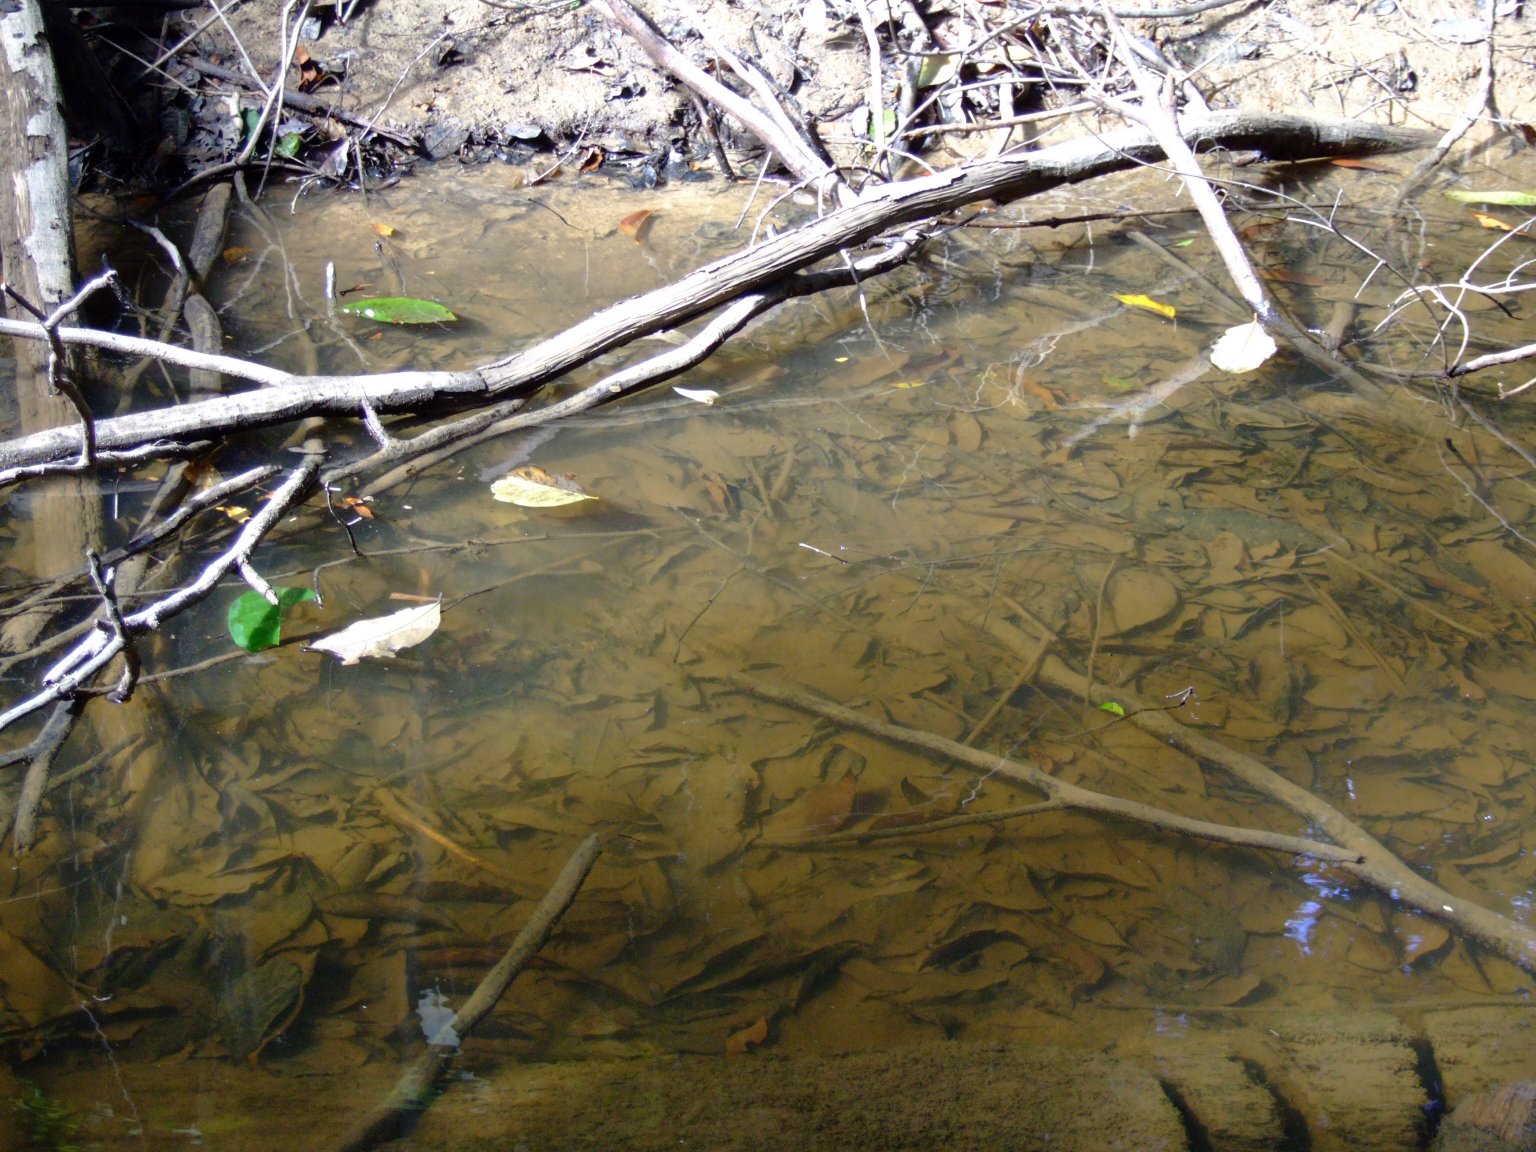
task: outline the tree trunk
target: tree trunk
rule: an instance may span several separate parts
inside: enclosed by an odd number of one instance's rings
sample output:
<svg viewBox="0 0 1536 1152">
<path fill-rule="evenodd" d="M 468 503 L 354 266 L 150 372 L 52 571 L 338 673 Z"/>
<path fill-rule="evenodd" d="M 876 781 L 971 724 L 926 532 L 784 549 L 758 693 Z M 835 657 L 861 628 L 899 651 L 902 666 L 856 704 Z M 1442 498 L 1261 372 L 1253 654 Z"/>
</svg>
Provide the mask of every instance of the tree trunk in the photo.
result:
<svg viewBox="0 0 1536 1152">
<path fill-rule="evenodd" d="M 68 142 L 59 87 L 38 0 L 21 0 L 0 18 L 0 46 L 5 54 L 0 71 L 0 116 L 4 154 L 14 159 L 9 179 L 0 180 L 0 262 L 9 288 L 46 314 L 73 294 L 74 251 L 69 200 Z M 62 477 L 39 487 L 33 506 L 33 571 L 42 579 L 79 566 L 84 547 L 100 538 L 100 510 L 92 482 Z M 74 406 L 49 385 L 46 346 L 36 341 L 19 340 L 15 342 L 17 400 L 24 431 L 79 424 Z M 48 616 L 28 614 L 14 620 L 3 632 L 3 646 L 15 652 L 29 645 Z M 5 309 L 12 319 L 32 319 L 30 313 L 8 296 Z"/>
</svg>

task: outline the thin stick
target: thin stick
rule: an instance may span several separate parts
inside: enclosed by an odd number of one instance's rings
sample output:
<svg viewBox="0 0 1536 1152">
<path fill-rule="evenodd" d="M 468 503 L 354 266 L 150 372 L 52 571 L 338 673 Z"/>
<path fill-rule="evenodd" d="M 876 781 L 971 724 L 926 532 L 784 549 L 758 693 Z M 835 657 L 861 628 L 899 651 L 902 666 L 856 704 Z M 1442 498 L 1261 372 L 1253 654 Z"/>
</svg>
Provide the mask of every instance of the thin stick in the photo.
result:
<svg viewBox="0 0 1536 1152">
<path fill-rule="evenodd" d="M 1012 697 L 1026 682 L 1034 677 L 1052 642 L 1050 636 L 1043 636 L 1036 649 L 1023 664 L 1014 680 L 1005 691 L 1000 694 L 986 713 L 975 724 L 962 742 L 967 746 L 974 746 L 976 742 Z"/>
<path fill-rule="evenodd" d="M 85 703 L 82 699 L 59 701 L 42 732 L 29 747 L 31 759 L 14 815 L 13 848 L 18 855 L 31 848 L 35 840 L 37 810 L 47 786 L 53 762 L 78 720 Z"/>
<path fill-rule="evenodd" d="M 521 888 L 524 884 L 525 878 L 504 868 L 464 847 L 408 810 L 402 801 L 386 788 L 379 788 L 375 794 L 385 815 L 394 822 L 425 837 L 459 859 Z"/>
<path fill-rule="evenodd" d="M 1357 852 L 1332 845 L 1282 834 L 1193 819 L 1140 803 L 1073 785 L 1050 775 L 1032 763 L 981 752 L 945 738 L 876 719 L 808 693 L 778 689 L 742 677 L 741 682 L 755 695 L 823 716 L 838 723 L 865 731 L 891 742 L 925 750 L 968 765 L 984 773 L 1010 778 L 1040 791 L 1060 806 L 1122 818 L 1168 831 L 1217 842 L 1281 852 L 1330 862 L 1346 867 L 1361 860 Z M 1081 681 L 1083 689 L 1076 694 L 1086 695 L 1086 681 Z"/>
<path fill-rule="evenodd" d="M 434 1087 L 450 1065 L 461 1041 L 493 1008 L 516 977 L 543 946 L 575 898 L 600 853 L 600 840 L 594 833 L 577 848 L 502 959 L 487 973 L 471 997 L 429 1041 L 429 1047 L 406 1068 L 387 1100 L 356 1125 L 336 1147 L 338 1152 L 365 1152 L 399 1136 L 428 1107 Z"/>
<path fill-rule="evenodd" d="M 862 828 L 794 841 L 771 844 L 774 848 L 788 850 L 812 850 L 849 844 L 862 844 L 884 839 L 922 835 L 958 827 L 980 824 L 998 824 L 1013 819 L 1066 809 L 1066 805 L 1052 799 L 1032 804 L 990 811 L 924 818 L 920 813 L 909 813 L 913 818 L 910 822 Z"/>
<path fill-rule="evenodd" d="M 1536 972 L 1536 930 L 1450 893 L 1422 877 L 1357 824 L 1315 794 L 1290 782 L 1258 761 L 1187 728 L 1161 707 L 1138 699 L 1123 688 L 1098 689 L 1059 660 L 1051 657 L 1042 668 L 1042 678 L 1060 691 L 1096 701 L 1113 699 L 1127 709 L 1127 718 L 1141 728 L 1217 767 L 1287 808 L 1338 842 L 1334 845 L 1181 817 L 1149 806 L 1070 785 L 1031 764 L 987 755 L 936 735 L 880 721 L 810 694 L 776 689 L 742 679 L 753 694 L 814 713 L 896 743 L 929 751 L 991 774 L 1021 781 L 1066 806 L 1113 816 L 1216 842 L 1273 850 L 1326 861 L 1393 898 L 1441 920 L 1485 944 L 1527 971 Z"/>
</svg>

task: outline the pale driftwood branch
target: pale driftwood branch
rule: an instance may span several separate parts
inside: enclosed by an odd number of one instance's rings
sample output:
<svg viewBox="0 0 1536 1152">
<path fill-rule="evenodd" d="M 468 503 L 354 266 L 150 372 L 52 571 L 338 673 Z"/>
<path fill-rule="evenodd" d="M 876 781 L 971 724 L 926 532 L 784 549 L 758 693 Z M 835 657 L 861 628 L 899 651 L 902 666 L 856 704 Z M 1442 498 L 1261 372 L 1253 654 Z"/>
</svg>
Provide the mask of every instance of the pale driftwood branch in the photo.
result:
<svg viewBox="0 0 1536 1152">
<path fill-rule="evenodd" d="M 789 298 L 858 283 L 860 278 L 875 276 L 907 259 L 907 247 L 897 244 L 849 267 L 792 276 L 765 291 L 736 299 L 683 344 L 616 371 L 561 401 L 475 426 L 476 417 L 457 422 L 467 430 L 455 436 L 451 425 L 406 442 L 396 441 L 394 446 L 326 474 L 326 484 L 410 455 L 410 461 L 366 484 L 364 494 L 378 494 L 435 462 L 476 443 L 566 418 L 638 389 L 681 374 L 705 359 L 753 319 Z"/>
<path fill-rule="evenodd" d="M 210 594 L 234 565 L 246 561 L 264 536 L 312 484 L 319 471 L 320 459 L 317 446 L 309 445 L 303 463 L 278 487 L 260 510 L 244 524 L 231 546 L 211 563 L 190 584 L 123 619 L 123 631 L 115 634 L 95 628 L 43 676 L 44 688 L 0 715 L 0 731 L 52 702 L 74 697 L 122 651 L 125 637 L 145 634 Z"/>
<path fill-rule="evenodd" d="M 1536 343 L 1522 346 L 1476 357 L 1451 366 L 1445 373 L 1446 377 L 1453 378 L 1462 376 L 1488 368 L 1506 365 L 1536 358 Z"/>
<path fill-rule="evenodd" d="M 790 172 L 822 194 L 845 195 L 846 189 L 835 168 L 802 137 L 788 132 L 780 120 L 715 80 L 674 47 L 644 15 L 624 0 L 590 0 L 590 5 L 633 38 L 659 66 L 737 120 L 777 154 Z"/>
<path fill-rule="evenodd" d="M 601 852 L 600 840 L 595 834 L 587 837 L 577 848 L 506 953 L 485 976 L 469 998 L 435 1036 L 428 1037 L 428 1048 L 406 1068 L 387 1100 L 362 1119 L 336 1146 L 337 1152 L 365 1152 L 402 1134 L 427 1106 L 433 1088 L 450 1065 L 462 1041 L 497 1004 L 509 986 L 544 945 L 576 897 Z"/>
<path fill-rule="evenodd" d="M 1158 141 L 1204 223 L 1236 289 L 1265 329 L 1286 341 L 1299 354 L 1319 368 L 1349 383 L 1358 395 L 1380 402 L 1386 397 L 1381 387 L 1319 344 L 1275 304 L 1263 286 L 1185 136 L 1181 133 L 1173 109 L 1163 104 L 1156 79 L 1138 59 L 1119 24 L 1105 6 L 1104 13 L 1121 60 L 1134 77 L 1141 100 L 1135 104 L 1103 96 L 1104 101 L 1128 119 L 1144 126 Z"/>
<path fill-rule="evenodd" d="M 498 400 L 536 388 L 601 355 L 645 335 L 675 327 L 892 229 L 927 221 L 981 199 L 1008 201 L 1164 158 L 1158 142 L 1144 130 L 1127 130 L 959 167 L 933 175 L 866 189 L 855 201 L 781 235 L 715 261 L 669 285 L 613 305 L 553 337 L 479 369 L 457 372 L 407 372 L 370 376 L 300 377 L 226 357 L 203 359 L 197 365 L 268 384 L 263 390 L 96 422 L 98 449 L 122 450 L 153 441 L 193 436 L 200 438 L 317 415 L 361 415 L 365 399 L 380 414 L 428 410 L 443 403 Z M 1376 153 L 1418 145 L 1425 134 L 1365 124 L 1323 122 L 1297 117 L 1226 112 L 1184 119 L 1182 137 L 1193 145 L 1258 151 L 1276 159 Z M 0 445 L 0 470 L 66 459 L 80 451 L 78 429 L 57 428 Z M 82 337 L 105 347 L 113 341 L 107 335 L 60 329 L 62 338 Z M 40 328 L 23 324 L 23 335 L 39 336 Z M 180 351 L 178 362 L 192 364 L 191 353 Z M 132 342 L 135 354 L 144 352 L 144 342 Z"/>
</svg>

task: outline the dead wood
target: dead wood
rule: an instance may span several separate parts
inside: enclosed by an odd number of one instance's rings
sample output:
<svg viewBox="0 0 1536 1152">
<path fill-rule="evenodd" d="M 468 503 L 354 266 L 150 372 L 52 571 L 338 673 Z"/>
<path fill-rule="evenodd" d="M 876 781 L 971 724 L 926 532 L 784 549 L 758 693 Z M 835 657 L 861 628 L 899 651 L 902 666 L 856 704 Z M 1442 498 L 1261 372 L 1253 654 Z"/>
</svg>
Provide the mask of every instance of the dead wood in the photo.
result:
<svg viewBox="0 0 1536 1152">
<path fill-rule="evenodd" d="M 1189 819 L 1128 800 L 1084 789 L 1050 776 L 1035 765 L 985 753 L 931 734 L 884 721 L 807 693 L 749 683 L 752 693 L 866 731 L 883 739 L 927 751 L 1030 786 L 1061 805 L 1217 842 L 1304 854 L 1302 858 L 1323 861 L 1371 887 L 1448 924 L 1494 950 L 1527 971 L 1536 971 L 1536 933 L 1526 926 L 1452 894 L 1424 878 L 1343 813 L 1309 791 L 1294 784 L 1256 760 L 1188 728 L 1160 707 L 1137 699 L 1119 686 L 1113 691 L 1093 685 L 1053 657 L 1042 666 L 1041 679 L 1051 687 L 1098 702 L 1113 700 L 1124 708 L 1130 721 L 1248 784 L 1333 839 L 1337 847 L 1249 829 Z"/>
<path fill-rule="evenodd" d="M 388 1098 L 355 1126 L 337 1146 L 339 1152 L 364 1152 L 401 1135 L 429 1104 L 434 1087 L 451 1064 L 463 1040 L 494 1007 L 510 985 L 544 945 L 576 897 L 601 852 L 599 837 L 590 835 L 579 845 L 503 957 L 490 969 L 465 1004 L 454 1012 L 451 1019 L 427 1037 L 428 1048 L 407 1067 Z"/>
<path fill-rule="evenodd" d="M 650 334 L 687 323 L 739 297 L 782 281 L 828 258 L 909 225 L 903 243 L 919 242 L 941 216 L 982 200 L 1010 201 L 1166 158 L 1151 132 L 1131 129 L 962 166 L 941 173 L 866 189 L 852 202 L 781 235 L 715 261 L 669 285 L 612 306 L 530 348 L 480 368 L 459 372 L 411 372 L 356 376 L 301 377 L 225 356 L 205 360 L 179 349 L 176 361 L 269 385 L 259 391 L 100 421 L 95 428 L 98 447 L 108 451 L 220 435 L 321 415 L 361 416 L 365 405 L 382 414 L 429 411 L 448 405 L 478 405 L 533 391 L 599 356 Z M 1371 125 L 1238 111 L 1184 119 L 1180 132 L 1192 148 L 1255 152 L 1275 161 L 1376 153 L 1416 146 L 1425 140 L 1422 133 Z M 0 470 L 57 463 L 79 453 L 81 433 L 77 427 L 60 427 L 0 445 Z M 142 351 L 146 344 L 80 329 L 62 329 L 61 339 Z M 39 338 L 40 325 L 9 321 L 0 331 Z"/>
</svg>

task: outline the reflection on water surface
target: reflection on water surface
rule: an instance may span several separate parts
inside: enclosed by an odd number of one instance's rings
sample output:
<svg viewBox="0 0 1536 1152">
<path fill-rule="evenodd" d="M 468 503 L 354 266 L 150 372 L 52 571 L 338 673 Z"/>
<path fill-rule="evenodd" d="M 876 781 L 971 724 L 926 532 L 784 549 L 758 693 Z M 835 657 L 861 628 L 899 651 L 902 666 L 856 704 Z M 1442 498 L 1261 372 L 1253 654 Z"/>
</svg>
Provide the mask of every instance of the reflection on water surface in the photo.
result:
<svg viewBox="0 0 1536 1152">
<path fill-rule="evenodd" d="M 0 915 L 7 1032 L 18 1072 L 74 1108 L 91 1145 L 270 1147 L 292 1093 L 329 1111 L 289 1139 L 317 1147 L 382 1097 L 439 1009 L 460 1005 L 516 934 L 578 840 L 597 830 L 606 852 L 554 938 L 467 1044 L 461 1063 L 484 1082 L 450 1089 L 417 1136 L 421 1147 L 456 1146 L 511 1104 L 485 1085 L 558 1075 L 538 1063 L 629 1057 L 664 1073 L 678 1054 L 745 1060 L 986 1043 L 1067 1055 L 1015 1076 L 1070 1071 L 1085 1048 L 1167 1073 L 1201 1109 L 1264 1081 L 1270 1115 L 1285 1101 L 1364 1148 L 1417 1137 L 1400 1110 L 1369 1118 L 1363 1096 L 1412 1107 L 1431 1095 L 1414 1052 L 1430 1051 L 1466 1091 L 1532 1075 L 1527 1060 L 1484 1040 L 1523 1014 L 1531 981 L 1512 964 L 1326 867 L 1061 811 L 921 827 L 1029 805 L 1032 792 L 754 696 L 752 681 L 809 690 L 904 726 L 1040 765 L 1061 779 L 1209 820 L 1311 836 L 1292 816 L 1113 714 L 1043 686 L 1045 659 L 1176 711 L 1178 719 L 1309 786 L 1449 889 L 1528 923 L 1531 880 L 1532 559 L 1529 469 L 1507 443 L 1399 390 L 1386 408 L 1366 404 L 1285 358 L 1248 377 L 1213 373 L 1197 357 L 1239 315 L 1197 280 L 1104 229 L 954 233 L 921 265 L 846 296 L 786 308 L 680 384 L 723 394 L 708 408 L 661 390 L 546 432 L 492 442 L 374 498 L 353 559 L 332 521 L 306 520 L 262 560 L 269 579 L 320 585 L 326 607 L 297 609 L 288 633 L 314 635 L 399 609 L 391 594 L 443 597 L 441 632 L 394 659 L 345 667 L 298 646 L 213 666 L 155 689 L 156 745 L 117 755 L 55 791 L 47 842 L 17 864 Z M 643 245 L 618 230 L 634 194 L 512 191 L 490 170 L 438 172 L 370 200 L 299 201 L 295 214 L 246 220 L 248 256 L 221 274 L 243 345 L 323 370 L 473 364 L 736 247 L 745 190 L 687 189 L 645 197 L 658 212 Z M 1342 241 L 1293 225 L 1256 246 L 1304 316 L 1328 318 L 1368 272 Z M 461 333 L 380 330 L 326 318 L 313 287 L 327 258 L 348 282 L 439 298 L 469 319 Z M 522 462 L 575 476 L 598 500 L 570 510 L 523 510 L 491 500 L 486 479 Z M 227 651 L 222 601 L 179 621 L 155 660 L 163 669 Z M 959 1045 L 911 1081 L 879 1064 L 890 1092 L 975 1072 Z M 1209 244 L 1188 221 L 1152 239 L 1205 268 Z M 1242 1077 L 1182 1082 L 1178 1053 L 1199 1050 Z M 1371 350 L 1385 364 L 1416 354 L 1405 328 Z M 1174 321 L 1116 302 L 1131 291 L 1176 305 Z M 383 216 L 399 234 L 375 256 L 369 221 Z M 1529 422 L 1504 407 L 1498 427 L 1525 444 Z M 1361 295 L 1362 330 L 1396 288 Z M 605 1146 L 566 1116 L 568 1147 Z M 692 1065 L 682 1081 L 730 1093 Z"/>
</svg>

